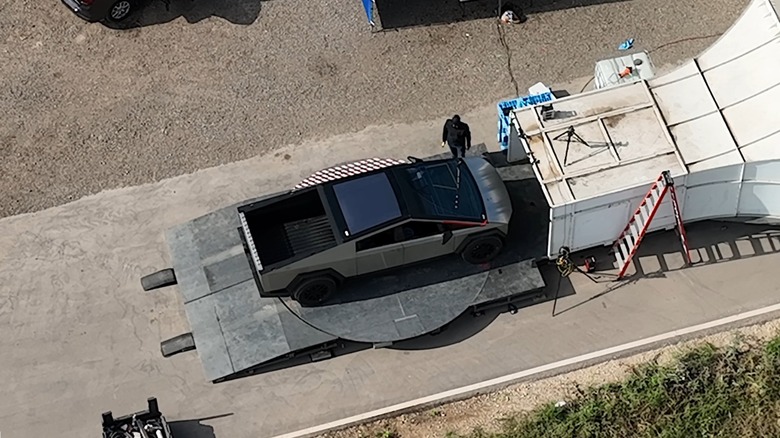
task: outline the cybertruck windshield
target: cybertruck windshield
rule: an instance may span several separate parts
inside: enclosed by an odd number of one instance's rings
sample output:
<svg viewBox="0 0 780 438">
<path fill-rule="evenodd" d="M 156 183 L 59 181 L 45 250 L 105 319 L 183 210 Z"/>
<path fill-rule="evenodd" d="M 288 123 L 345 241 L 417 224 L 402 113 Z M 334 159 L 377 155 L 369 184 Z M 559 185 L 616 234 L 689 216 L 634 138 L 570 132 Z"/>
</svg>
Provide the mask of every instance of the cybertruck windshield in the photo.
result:
<svg viewBox="0 0 780 438">
<path fill-rule="evenodd" d="M 443 219 L 482 222 L 485 218 L 484 205 L 477 185 L 465 164 L 454 160 L 448 160 L 443 162 L 429 163 L 421 163 L 408 167 L 393 169 L 403 198 L 411 217 L 423 219 Z"/>
</svg>

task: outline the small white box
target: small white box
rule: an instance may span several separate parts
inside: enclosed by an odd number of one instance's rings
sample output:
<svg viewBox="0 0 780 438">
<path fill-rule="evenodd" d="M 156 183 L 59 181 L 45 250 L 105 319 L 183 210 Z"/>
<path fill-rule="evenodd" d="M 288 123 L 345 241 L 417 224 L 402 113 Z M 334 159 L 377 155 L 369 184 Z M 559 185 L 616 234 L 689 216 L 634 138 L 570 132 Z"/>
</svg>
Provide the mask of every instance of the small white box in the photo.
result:
<svg viewBox="0 0 780 438">
<path fill-rule="evenodd" d="M 600 89 L 618 85 L 652 79 L 655 75 L 655 69 L 647 51 L 637 53 L 600 61 L 596 63 L 595 72 L 595 88 Z M 631 74 L 621 78 L 620 75 L 627 67 L 631 67 L 633 70 Z"/>
</svg>

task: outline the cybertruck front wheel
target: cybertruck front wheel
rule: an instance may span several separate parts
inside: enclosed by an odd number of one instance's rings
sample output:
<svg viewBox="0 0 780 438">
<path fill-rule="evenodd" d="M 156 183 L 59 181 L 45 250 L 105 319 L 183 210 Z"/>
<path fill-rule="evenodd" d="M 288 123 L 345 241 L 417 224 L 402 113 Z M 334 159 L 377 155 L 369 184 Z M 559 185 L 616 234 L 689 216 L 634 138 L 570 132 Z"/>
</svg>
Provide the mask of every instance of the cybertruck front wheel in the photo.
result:
<svg viewBox="0 0 780 438">
<path fill-rule="evenodd" d="M 337 288 L 337 282 L 333 278 L 326 276 L 320 276 L 306 279 L 297 284 L 291 292 L 292 297 L 303 307 L 312 307 L 320 305 L 329 299 Z"/>
<path fill-rule="evenodd" d="M 483 264 L 491 261 L 503 250 L 503 241 L 500 237 L 493 235 L 476 238 L 468 243 L 461 252 L 461 256 L 464 261 L 473 264 Z"/>
</svg>

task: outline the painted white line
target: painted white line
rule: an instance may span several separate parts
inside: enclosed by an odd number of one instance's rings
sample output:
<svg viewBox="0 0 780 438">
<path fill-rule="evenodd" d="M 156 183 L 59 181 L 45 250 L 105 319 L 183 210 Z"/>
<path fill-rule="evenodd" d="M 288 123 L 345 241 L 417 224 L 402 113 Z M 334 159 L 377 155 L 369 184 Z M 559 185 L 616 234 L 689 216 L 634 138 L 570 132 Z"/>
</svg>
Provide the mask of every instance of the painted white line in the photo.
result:
<svg viewBox="0 0 780 438">
<path fill-rule="evenodd" d="M 497 386 L 509 384 L 515 381 L 538 374 L 604 357 L 698 332 L 730 324 L 774 312 L 780 311 L 780 303 L 774 305 L 734 315 L 654 336 L 612 347 L 555 362 L 496 378 L 394 405 L 297 431 L 275 436 L 274 438 L 298 438 L 324 432 L 358 423 L 362 423 L 378 417 L 385 417 L 394 413 L 411 410 L 417 406 L 434 404 L 441 401 L 476 392 Z"/>
</svg>

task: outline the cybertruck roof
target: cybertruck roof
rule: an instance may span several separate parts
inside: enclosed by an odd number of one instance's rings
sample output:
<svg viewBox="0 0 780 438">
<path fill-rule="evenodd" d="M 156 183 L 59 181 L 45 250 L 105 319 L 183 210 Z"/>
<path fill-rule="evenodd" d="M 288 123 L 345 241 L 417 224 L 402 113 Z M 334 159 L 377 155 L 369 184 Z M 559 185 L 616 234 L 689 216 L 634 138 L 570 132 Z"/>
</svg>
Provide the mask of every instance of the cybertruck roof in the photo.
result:
<svg viewBox="0 0 780 438">
<path fill-rule="evenodd" d="M 285 265 L 409 218 L 471 222 L 484 222 L 486 218 L 484 204 L 476 182 L 465 164 L 458 165 L 454 160 L 438 160 L 434 161 L 402 164 L 348 177 L 293 191 L 243 206 L 238 209 L 247 246 L 259 271 Z"/>
</svg>

